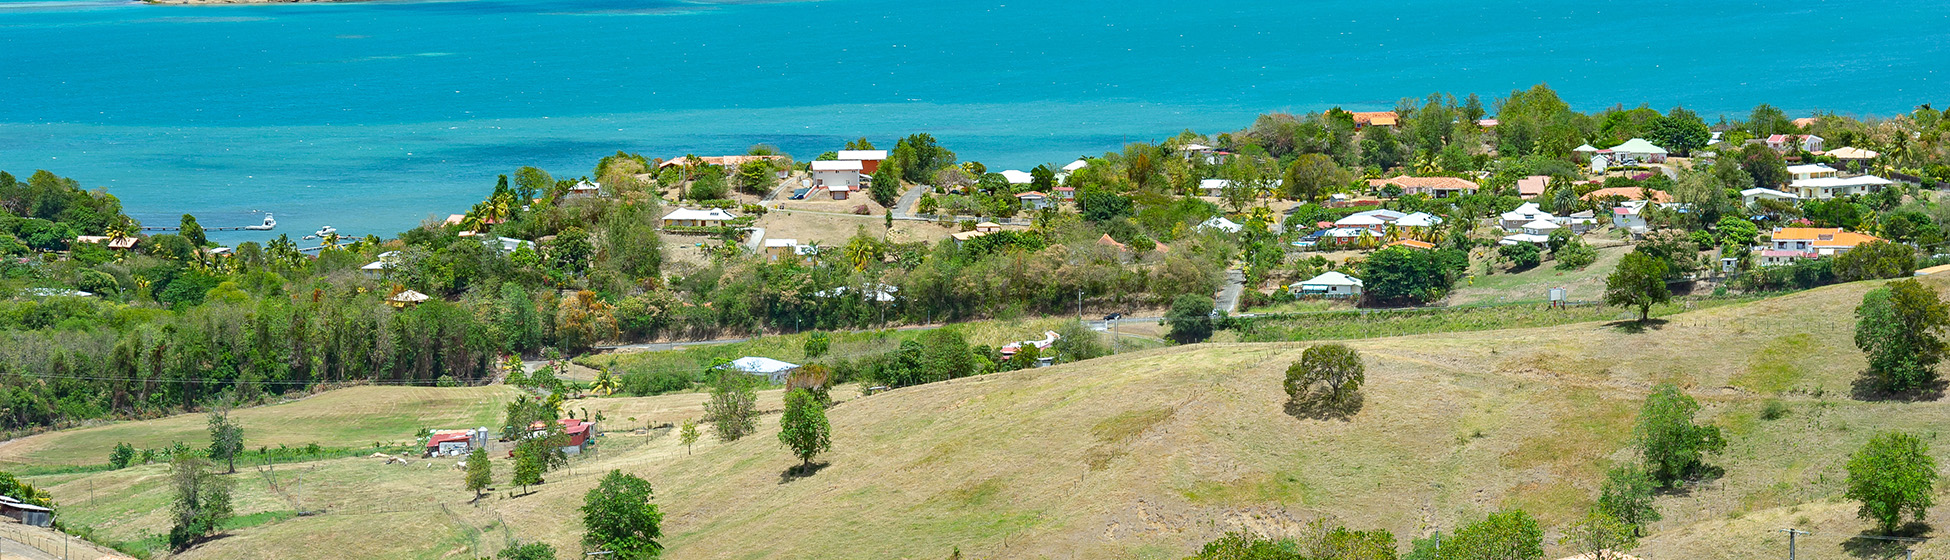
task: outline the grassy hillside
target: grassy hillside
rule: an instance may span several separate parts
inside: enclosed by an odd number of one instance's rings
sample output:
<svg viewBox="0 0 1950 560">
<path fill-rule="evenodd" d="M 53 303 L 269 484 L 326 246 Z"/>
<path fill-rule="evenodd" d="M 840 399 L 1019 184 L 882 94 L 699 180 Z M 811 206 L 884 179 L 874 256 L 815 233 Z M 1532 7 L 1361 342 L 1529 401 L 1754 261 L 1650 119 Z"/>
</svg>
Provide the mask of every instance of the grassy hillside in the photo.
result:
<svg viewBox="0 0 1950 560">
<path fill-rule="evenodd" d="M 1076 364 L 957 380 L 852 399 L 831 409 L 834 449 L 817 475 L 793 480 L 783 473 L 796 462 L 774 437 L 777 415 L 767 415 L 757 436 L 726 444 L 707 437 L 689 454 L 668 433 L 611 431 L 602 450 L 518 499 L 498 496 L 473 506 L 449 460 L 390 466 L 363 458 L 278 467 L 283 478 L 305 468 L 304 501 L 327 508 L 324 515 L 265 522 L 191 551 L 187 558 L 287 557 L 322 549 L 371 558 L 463 558 L 495 551 L 510 537 L 551 541 L 567 555 L 579 550 L 575 508 L 600 471 L 617 467 L 654 483 L 672 558 L 941 558 L 956 546 L 971 557 L 1176 558 L 1224 531 L 1245 528 L 1279 535 L 1323 514 L 1355 527 L 1389 528 L 1403 540 L 1466 522 L 1498 507 L 1526 507 L 1553 528 L 1569 521 L 1591 501 L 1605 466 L 1622 459 L 1639 403 L 1655 382 L 1677 382 L 1702 401 L 1704 417 L 1728 430 L 1724 478 L 1658 500 L 1664 516 L 1641 549 L 1648 558 L 1742 559 L 1780 554 L 1782 526 L 1809 529 L 1800 551 L 1812 559 L 1862 555 L 1853 505 L 1838 500 L 1845 457 L 1877 430 L 1910 429 L 1935 442 L 1939 463 L 1950 464 L 1950 442 L 1935 441 L 1950 412 L 1942 402 L 1860 402 L 1847 396 L 1863 361 L 1852 345 L 1852 309 L 1871 284 L 1853 284 L 1676 315 L 1642 333 L 1603 323 L 1350 341 L 1366 355 L 1369 382 L 1364 409 L 1349 421 L 1300 420 L 1283 413 L 1279 378 L 1306 343 L 1214 344 L 1143 351 Z M 116 539 L 133 540 L 160 529 L 160 466 L 144 466 L 117 472 L 32 477 L 33 483 L 50 487 L 69 515 Z M 637 424 L 671 422 L 701 413 L 699 394 L 576 403 Z M 261 474 L 240 475 L 240 514 L 294 510 Z M 1768 422 L 1757 413 L 1770 398 L 1787 403 L 1791 414 Z M 1918 557 L 1950 554 L 1950 544 L 1920 547 Z M 760 408 L 777 410 L 777 393 L 767 393 Z M 497 481 L 507 481 L 506 465 L 497 459 Z"/>
</svg>

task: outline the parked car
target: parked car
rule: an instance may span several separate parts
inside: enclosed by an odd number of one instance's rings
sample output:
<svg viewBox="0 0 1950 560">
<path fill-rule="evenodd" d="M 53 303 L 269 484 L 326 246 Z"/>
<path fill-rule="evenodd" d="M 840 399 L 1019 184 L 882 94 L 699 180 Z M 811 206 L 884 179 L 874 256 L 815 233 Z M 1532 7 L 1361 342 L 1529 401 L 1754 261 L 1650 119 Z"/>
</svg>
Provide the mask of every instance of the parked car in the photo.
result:
<svg viewBox="0 0 1950 560">
<path fill-rule="evenodd" d="M 1112 313 L 1103 317 L 1103 321 L 1112 321 L 1121 319 L 1124 315 L 1121 313 Z"/>
</svg>

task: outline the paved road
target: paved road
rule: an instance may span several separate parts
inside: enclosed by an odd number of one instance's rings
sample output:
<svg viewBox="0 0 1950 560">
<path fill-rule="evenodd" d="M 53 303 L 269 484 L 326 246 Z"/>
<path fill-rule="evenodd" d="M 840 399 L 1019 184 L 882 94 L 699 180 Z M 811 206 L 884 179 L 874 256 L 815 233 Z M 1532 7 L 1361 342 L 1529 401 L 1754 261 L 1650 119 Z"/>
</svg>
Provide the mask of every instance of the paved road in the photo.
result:
<svg viewBox="0 0 1950 560">
<path fill-rule="evenodd" d="M 912 216 L 911 209 L 915 208 L 920 198 L 930 188 L 925 186 L 916 186 L 903 193 L 897 200 L 893 209 L 892 208 L 895 219 L 908 219 Z"/>
<path fill-rule="evenodd" d="M 1240 270 L 1226 270 L 1226 284 L 1220 292 L 1218 300 L 1215 305 L 1215 309 L 1231 314 L 1237 312 L 1239 301 L 1243 293 L 1246 277 Z"/>
</svg>

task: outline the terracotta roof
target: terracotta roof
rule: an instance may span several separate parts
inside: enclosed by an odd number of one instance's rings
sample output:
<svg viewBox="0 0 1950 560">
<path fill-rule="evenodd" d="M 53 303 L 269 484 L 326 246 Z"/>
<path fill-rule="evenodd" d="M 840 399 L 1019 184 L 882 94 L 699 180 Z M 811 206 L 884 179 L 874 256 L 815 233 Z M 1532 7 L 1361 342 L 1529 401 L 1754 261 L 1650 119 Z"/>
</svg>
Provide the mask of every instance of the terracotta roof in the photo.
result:
<svg viewBox="0 0 1950 560">
<path fill-rule="evenodd" d="M 1432 190 L 1465 190 L 1474 191 L 1480 187 L 1475 183 L 1464 179 L 1452 177 L 1412 177 L 1404 175 L 1386 179 L 1371 179 L 1367 181 L 1371 187 L 1380 187 L 1390 184 L 1398 185 L 1407 189 L 1418 188 Z"/>
<path fill-rule="evenodd" d="M 1532 175 L 1519 180 L 1516 183 L 1521 197 L 1530 197 L 1542 194 L 1546 189 L 1550 177 L 1546 175 Z"/>
<path fill-rule="evenodd" d="M 1644 200 L 1644 189 L 1633 187 L 1615 187 L 1595 190 L 1583 196 L 1584 200 L 1595 200 L 1612 196 L 1620 196 L 1627 200 Z M 1669 203 L 1673 200 L 1671 195 L 1663 191 L 1652 191 L 1652 201 L 1659 203 Z"/>
<path fill-rule="evenodd" d="M 1352 112 L 1353 120 L 1357 126 L 1379 125 L 1380 126 L 1393 126 L 1397 125 L 1399 118 L 1398 114 L 1393 111 L 1382 111 L 1380 112 Z"/>
<path fill-rule="evenodd" d="M 1436 247 L 1432 244 L 1418 240 L 1410 239 L 1404 239 L 1385 245 L 1384 247 L 1402 246 L 1419 249 L 1432 249 Z"/>
<path fill-rule="evenodd" d="M 1872 235 L 1851 232 L 1838 228 L 1815 228 L 1788 227 L 1776 229 L 1771 238 L 1776 241 L 1811 241 L 1815 247 L 1854 247 L 1860 244 L 1882 240 Z"/>
</svg>

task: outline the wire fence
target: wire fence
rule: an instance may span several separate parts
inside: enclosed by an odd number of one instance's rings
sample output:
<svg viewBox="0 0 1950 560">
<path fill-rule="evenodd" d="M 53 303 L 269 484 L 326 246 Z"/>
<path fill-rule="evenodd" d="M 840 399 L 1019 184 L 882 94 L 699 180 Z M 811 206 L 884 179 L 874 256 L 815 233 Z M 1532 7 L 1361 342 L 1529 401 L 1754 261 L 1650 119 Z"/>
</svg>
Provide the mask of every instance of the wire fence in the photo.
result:
<svg viewBox="0 0 1950 560">
<path fill-rule="evenodd" d="M 33 527 L 10 522 L 0 522 L 0 539 L 8 540 L 42 552 L 46 557 L 67 560 L 94 560 L 109 559 L 122 560 L 131 558 L 125 555 L 100 548 L 82 539 L 46 528 Z"/>
</svg>

